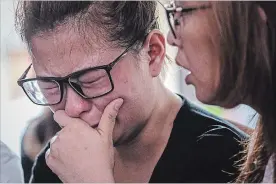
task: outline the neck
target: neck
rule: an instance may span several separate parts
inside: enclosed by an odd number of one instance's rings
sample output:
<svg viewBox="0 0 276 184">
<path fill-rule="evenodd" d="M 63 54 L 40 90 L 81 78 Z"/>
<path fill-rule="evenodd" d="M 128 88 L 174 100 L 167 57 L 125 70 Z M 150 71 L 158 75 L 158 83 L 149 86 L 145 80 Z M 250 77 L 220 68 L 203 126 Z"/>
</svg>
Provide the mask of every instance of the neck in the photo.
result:
<svg viewBox="0 0 276 184">
<path fill-rule="evenodd" d="M 158 92 L 158 98 L 156 101 L 155 106 L 150 116 L 145 124 L 145 126 L 136 138 L 130 143 L 126 145 L 119 146 L 116 150 L 117 150 L 117 154 L 121 160 L 128 162 L 147 162 L 152 156 L 156 156 L 157 151 L 164 150 L 170 136 L 171 131 L 173 126 L 173 123 L 180 108 L 182 104 L 182 100 L 176 95 L 167 89 L 163 86 L 159 86 L 165 89 L 156 90 L 160 92 Z"/>
</svg>

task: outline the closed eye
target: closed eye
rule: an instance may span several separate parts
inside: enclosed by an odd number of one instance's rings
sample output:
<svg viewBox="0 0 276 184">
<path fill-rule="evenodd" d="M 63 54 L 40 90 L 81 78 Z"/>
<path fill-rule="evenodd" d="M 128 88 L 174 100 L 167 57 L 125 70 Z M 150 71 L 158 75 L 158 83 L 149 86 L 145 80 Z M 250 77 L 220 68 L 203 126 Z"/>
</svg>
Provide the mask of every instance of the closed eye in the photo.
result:
<svg viewBox="0 0 276 184">
<path fill-rule="evenodd" d="M 56 87 L 39 87 L 42 89 L 48 90 L 57 88 L 59 87 L 54 86 Z"/>
<path fill-rule="evenodd" d="M 105 77 L 101 77 L 101 78 L 94 80 L 82 82 L 79 82 L 82 87 L 89 87 L 98 83 L 102 81 L 100 80 Z"/>
</svg>

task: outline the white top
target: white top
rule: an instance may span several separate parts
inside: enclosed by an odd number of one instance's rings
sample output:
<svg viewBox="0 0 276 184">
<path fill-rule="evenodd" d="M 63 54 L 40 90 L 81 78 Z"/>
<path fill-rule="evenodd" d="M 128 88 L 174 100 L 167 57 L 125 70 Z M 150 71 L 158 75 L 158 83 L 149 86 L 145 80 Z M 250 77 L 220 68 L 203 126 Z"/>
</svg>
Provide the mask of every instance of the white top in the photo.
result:
<svg viewBox="0 0 276 184">
<path fill-rule="evenodd" d="M 0 183 L 22 183 L 24 182 L 23 175 L 23 171 L 19 157 L 13 153 L 1 140 L 0 142 L 0 155 L 1 159 L 0 166 Z"/>
<path fill-rule="evenodd" d="M 273 183 L 273 174 L 274 172 L 273 159 L 271 156 L 266 167 L 264 177 L 262 183 Z"/>
</svg>

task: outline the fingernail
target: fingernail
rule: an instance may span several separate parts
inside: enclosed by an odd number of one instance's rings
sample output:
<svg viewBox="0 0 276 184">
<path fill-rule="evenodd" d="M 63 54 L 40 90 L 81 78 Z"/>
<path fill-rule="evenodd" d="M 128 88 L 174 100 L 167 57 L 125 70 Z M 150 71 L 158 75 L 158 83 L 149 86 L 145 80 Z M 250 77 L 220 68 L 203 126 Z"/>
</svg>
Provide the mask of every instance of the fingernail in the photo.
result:
<svg viewBox="0 0 276 184">
<path fill-rule="evenodd" d="M 50 139 L 50 144 L 53 144 L 57 138 L 57 135 L 53 136 L 51 140 Z"/>
<path fill-rule="evenodd" d="M 123 99 L 118 99 L 120 100 L 116 100 L 118 101 L 116 102 L 114 107 L 116 111 L 118 111 L 123 103 Z"/>
<path fill-rule="evenodd" d="M 48 155 L 49 157 L 50 152 L 50 148 L 48 149 L 47 150 L 45 154 L 45 158 L 47 159 Z"/>
</svg>

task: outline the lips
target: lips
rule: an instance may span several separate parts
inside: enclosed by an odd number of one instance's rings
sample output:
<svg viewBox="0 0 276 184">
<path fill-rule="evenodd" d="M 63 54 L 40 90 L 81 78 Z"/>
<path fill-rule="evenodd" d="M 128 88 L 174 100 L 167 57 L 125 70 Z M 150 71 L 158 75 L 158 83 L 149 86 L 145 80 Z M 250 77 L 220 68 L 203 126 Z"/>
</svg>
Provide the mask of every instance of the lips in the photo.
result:
<svg viewBox="0 0 276 184">
<path fill-rule="evenodd" d="M 191 79 L 191 75 L 190 74 L 186 76 L 185 81 L 187 85 L 188 85 L 192 84 Z"/>
</svg>

